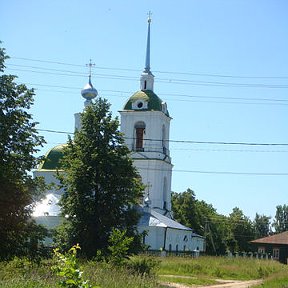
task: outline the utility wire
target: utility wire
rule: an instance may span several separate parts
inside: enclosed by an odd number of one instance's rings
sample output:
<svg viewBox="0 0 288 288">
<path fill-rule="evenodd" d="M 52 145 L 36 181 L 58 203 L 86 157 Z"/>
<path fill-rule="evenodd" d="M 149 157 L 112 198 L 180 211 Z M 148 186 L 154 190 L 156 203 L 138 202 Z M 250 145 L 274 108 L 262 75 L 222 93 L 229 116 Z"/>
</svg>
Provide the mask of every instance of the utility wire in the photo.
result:
<svg viewBox="0 0 288 288">
<path fill-rule="evenodd" d="M 288 143 L 263 143 L 243 142 L 235 142 L 215 141 L 204 141 L 184 140 L 171 140 L 168 139 L 163 141 L 174 143 L 178 143 L 197 144 L 204 144 L 223 145 L 235 145 L 254 146 L 288 146 Z M 73 132 L 61 131 L 57 130 L 45 129 L 37 129 L 38 131 L 54 133 L 66 134 L 70 134 L 72 135 L 75 133 Z M 153 141 L 162 142 L 163 140 L 161 139 L 145 138 L 144 141 Z M 133 139 L 135 138 L 124 137 L 124 139 Z"/>
<path fill-rule="evenodd" d="M 162 78 L 157 78 L 157 81 L 161 83 L 175 84 L 186 85 L 207 86 L 226 87 L 231 87 L 254 88 L 284 89 L 288 88 L 288 85 L 273 84 L 253 83 L 236 83 L 230 82 L 208 81 L 204 81 L 184 79 Z M 63 76 L 84 77 L 84 74 L 70 74 L 50 72 L 43 71 L 39 71 L 23 69 L 19 69 L 7 68 L 13 71 L 18 71 L 36 73 L 51 75 Z M 135 81 L 138 77 L 131 76 L 127 76 L 111 74 L 98 74 L 94 73 L 93 75 L 103 79 L 126 80 L 131 81 L 129 80 Z"/>
<path fill-rule="evenodd" d="M 182 94 L 168 94 L 164 93 L 166 97 L 170 95 L 173 96 L 182 96 L 195 99 L 204 99 L 202 100 L 198 100 L 182 99 L 176 98 L 178 99 L 173 99 L 169 98 L 169 101 L 184 102 L 202 103 L 229 104 L 234 104 L 255 105 L 267 105 L 288 106 L 288 100 L 282 99 L 255 98 L 250 98 L 252 99 L 247 98 L 235 97 L 229 97 L 219 96 L 221 97 L 213 96 L 202 96 Z M 55 88 L 66 89 L 63 91 L 61 90 L 47 90 L 39 88 L 34 88 L 35 91 L 39 90 L 43 91 L 47 91 L 51 92 L 56 93 L 70 94 L 70 92 L 66 91 L 67 89 L 72 90 L 76 90 L 80 91 L 81 89 L 78 87 L 70 87 L 58 85 L 50 85 L 44 84 L 30 83 L 26 82 L 25 85 L 30 86 L 48 87 Z M 128 91 L 101 89 L 98 93 L 104 97 L 116 97 L 127 98 L 121 94 L 132 94 L 135 92 Z M 255 101 L 266 101 L 265 103 L 257 102 L 243 102 L 239 101 L 235 102 L 234 100 Z M 106 92 L 110 92 L 117 93 L 121 95 L 113 94 L 109 94 L 101 93 L 101 91 Z M 214 100 L 222 99 L 226 99 L 231 101 L 211 101 L 210 99 Z"/>
<path fill-rule="evenodd" d="M 232 75 L 212 73 L 197 73 L 187 72 L 167 71 L 155 70 L 154 73 L 173 74 L 183 75 L 198 76 L 213 77 L 241 79 L 288 79 L 288 76 L 250 76 Z M 86 65 L 74 64 L 65 62 L 55 61 L 36 59 L 20 57 L 10 57 L 10 59 L 12 59 L 28 61 L 53 64 L 69 66 L 78 67 L 82 67 L 83 69 Z M 96 66 L 96 69 L 110 70 L 127 71 L 138 71 L 141 69 L 135 69 L 111 67 L 106 67 Z"/>
<path fill-rule="evenodd" d="M 169 147 L 169 150 L 172 151 L 186 151 L 205 152 L 227 152 L 254 153 L 288 153 L 288 150 L 259 150 L 235 149 L 218 149 L 198 148 L 185 148 Z M 46 141 L 46 143 L 44 144 L 51 145 L 61 145 L 64 143 L 62 142 L 54 142 Z M 151 147 L 151 150 L 155 149 L 155 152 L 158 147 Z M 64 134 L 67 135 L 67 133 Z"/>
</svg>

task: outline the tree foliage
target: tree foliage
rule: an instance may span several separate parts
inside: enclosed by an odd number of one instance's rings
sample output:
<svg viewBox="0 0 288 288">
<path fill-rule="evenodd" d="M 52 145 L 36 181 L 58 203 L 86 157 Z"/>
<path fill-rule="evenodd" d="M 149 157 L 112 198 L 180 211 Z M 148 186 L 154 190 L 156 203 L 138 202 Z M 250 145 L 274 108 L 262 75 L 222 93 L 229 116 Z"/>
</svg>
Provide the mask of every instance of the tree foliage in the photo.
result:
<svg viewBox="0 0 288 288">
<path fill-rule="evenodd" d="M 235 241 L 235 245 L 231 250 L 236 252 L 240 251 L 248 251 L 250 250 L 250 246 L 249 241 L 253 240 L 254 238 L 254 231 L 252 222 L 248 217 L 244 215 L 243 211 L 237 207 L 235 207 L 232 211 L 229 216 L 229 220 L 231 229 L 234 236 Z"/>
<path fill-rule="evenodd" d="M 81 130 L 76 131 L 73 142 L 70 138 L 64 152 L 64 158 L 62 164 L 65 173 L 59 177 L 65 191 L 61 201 L 62 213 L 66 220 L 57 237 L 59 244 L 65 244 L 67 248 L 78 242 L 82 248 L 81 253 L 88 257 L 96 256 L 96 251 L 107 248 L 109 235 L 114 227 L 123 230 L 127 229 L 127 237 L 134 234 L 139 215 L 135 209 L 135 205 L 142 194 L 143 188 L 136 170 L 130 157 L 130 151 L 124 144 L 124 139 L 119 130 L 119 122 L 117 118 L 113 119 L 109 110 L 110 106 L 105 99 L 98 98 L 93 105 L 87 107 L 81 116 Z"/>
<path fill-rule="evenodd" d="M 284 204 L 285 205 L 279 205 L 276 207 L 276 211 L 275 218 L 273 224 L 274 229 L 275 227 L 275 232 L 278 233 L 285 232 L 283 231 L 288 231 L 288 205 Z"/>
<path fill-rule="evenodd" d="M 31 219 L 32 205 L 33 202 L 39 194 L 40 181 L 37 179 L 33 179 L 29 172 L 37 165 L 39 159 L 35 158 L 35 154 L 38 150 L 37 146 L 42 145 L 44 141 L 43 137 L 39 136 L 36 129 L 36 122 L 33 122 L 32 116 L 28 111 L 33 103 L 34 91 L 21 84 L 16 84 L 15 80 L 16 76 L 4 74 L 6 56 L 5 49 L 0 48 L 0 135 L 0 237 L 1 241 L 0 258 L 8 258 L 17 255 L 23 255 L 30 245 L 31 233 L 38 229 L 34 234 L 36 238 L 40 236 L 38 232 L 40 231 Z"/>
<path fill-rule="evenodd" d="M 246 216 L 243 213 L 239 208 L 235 207 L 230 215 L 226 216 L 219 214 L 211 204 L 208 204 L 204 201 L 197 200 L 195 194 L 191 189 L 187 189 L 187 191 L 180 193 L 172 193 L 172 208 L 175 219 L 181 223 L 193 229 L 197 233 L 205 237 L 206 241 L 206 252 L 209 254 L 215 254 L 222 255 L 229 251 L 233 252 L 248 251 L 250 250 L 249 241 L 255 239 L 255 222 L 260 233 L 264 233 L 266 227 L 263 223 L 268 224 L 264 221 L 269 221 L 269 217 L 262 216 L 257 218 L 254 223 Z M 261 221 L 263 225 L 259 225 Z"/>
<path fill-rule="evenodd" d="M 257 212 L 254 220 L 253 223 L 253 224 L 255 231 L 255 238 L 260 238 L 265 237 L 270 235 L 271 231 L 270 227 L 270 223 L 271 217 L 270 217 L 263 215 L 259 215 Z"/>
<path fill-rule="evenodd" d="M 195 194 L 191 189 L 188 189 L 182 193 L 172 193 L 172 207 L 174 218 L 179 222 L 193 229 L 195 233 L 202 235 L 206 237 L 206 249 L 207 253 L 212 254 L 220 254 L 224 253 L 226 249 L 225 242 L 225 236 L 227 228 L 225 224 L 225 216 L 221 215 L 217 213 L 215 208 L 210 204 L 208 204 L 204 201 L 197 200 Z"/>
</svg>

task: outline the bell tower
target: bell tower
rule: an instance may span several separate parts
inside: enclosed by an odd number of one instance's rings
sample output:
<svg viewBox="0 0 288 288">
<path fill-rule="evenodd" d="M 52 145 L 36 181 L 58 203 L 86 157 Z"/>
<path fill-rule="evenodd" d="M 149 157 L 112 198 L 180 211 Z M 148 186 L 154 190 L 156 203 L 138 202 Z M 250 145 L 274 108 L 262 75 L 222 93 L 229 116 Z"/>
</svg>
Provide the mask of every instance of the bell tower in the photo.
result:
<svg viewBox="0 0 288 288">
<path fill-rule="evenodd" d="M 171 187 L 172 167 L 169 148 L 169 140 L 170 122 L 171 118 L 167 109 L 167 104 L 160 99 L 154 92 L 154 76 L 150 69 L 150 35 L 151 15 L 149 12 L 148 23 L 148 27 L 145 66 L 140 78 L 140 90 L 134 93 L 128 100 L 124 106 L 123 110 L 119 111 L 121 116 L 121 130 L 124 134 L 126 144 L 132 152 L 132 156 L 135 166 L 138 170 L 143 182 L 146 187 L 143 199 L 149 199 L 149 206 L 158 212 L 169 217 L 171 210 Z"/>
</svg>

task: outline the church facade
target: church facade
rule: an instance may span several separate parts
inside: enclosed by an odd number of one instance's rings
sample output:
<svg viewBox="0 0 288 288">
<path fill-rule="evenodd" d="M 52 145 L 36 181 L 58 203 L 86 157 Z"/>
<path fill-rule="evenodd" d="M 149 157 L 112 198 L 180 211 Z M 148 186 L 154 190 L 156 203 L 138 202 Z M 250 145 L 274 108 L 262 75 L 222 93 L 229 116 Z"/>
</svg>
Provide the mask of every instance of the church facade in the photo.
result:
<svg viewBox="0 0 288 288">
<path fill-rule="evenodd" d="M 203 252 L 205 249 L 205 239 L 201 236 L 193 232 L 192 229 L 184 226 L 174 220 L 171 211 L 171 190 L 172 170 L 173 166 L 171 162 L 169 143 L 170 124 L 171 118 L 168 111 L 167 104 L 160 99 L 154 91 L 154 76 L 151 71 L 150 66 L 150 26 L 151 20 L 149 16 L 145 67 L 140 79 L 140 90 L 134 93 L 127 101 L 122 110 L 119 111 L 121 118 L 121 130 L 124 134 L 126 144 L 131 151 L 133 162 L 140 175 L 145 188 L 141 207 L 140 208 L 141 217 L 138 226 L 138 232 L 147 231 L 146 235 L 143 240 L 150 250 L 181 251 L 194 251 Z M 58 202 L 63 192 L 51 189 L 46 194 L 46 198 L 37 204 L 34 213 L 37 222 L 45 225 L 50 228 L 57 226 L 61 222 L 60 213 Z M 48 152 L 44 161 L 33 174 L 36 176 L 41 176 L 45 178 L 46 183 L 57 183 L 55 176 L 57 170 L 63 173 L 59 165 L 59 161 L 63 155 L 62 153 L 63 145 L 58 145 Z M 98 93 L 91 83 L 91 75 L 90 75 L 89 82 L 81 92 L 82 96 L 86 99 L 85 103 L 85 107 L 91 103 L 92 99 L 96 97 Z M 78 112 L 75 116 L 75 129 L 81 129 L 80 115 Z"/>
</svg>

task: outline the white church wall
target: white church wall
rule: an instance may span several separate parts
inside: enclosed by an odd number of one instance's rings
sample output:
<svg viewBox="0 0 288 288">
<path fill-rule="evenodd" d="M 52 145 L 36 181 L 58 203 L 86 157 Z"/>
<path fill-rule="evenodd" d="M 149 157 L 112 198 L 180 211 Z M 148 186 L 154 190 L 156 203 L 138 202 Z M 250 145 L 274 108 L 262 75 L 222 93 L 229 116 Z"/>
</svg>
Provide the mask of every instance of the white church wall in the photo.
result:
<svg viewBox="0 0 288 288">
<path fill-rule="evenodd" d="M 205 242 L 204 238 L 200 237 L 196 237 L 192 231 L 188 230 L 183 230 L 166 227 L 154 226 L 145 227 L 143 226 L 138 227 L 138 231 L 141 233 L 146 230 L 147 234 L 145 237 L 145 242 L 144 244 L 148 246 L 150 250 L 161 250 L 163 249 L 167 251 L 176 251 L 183 252 L 196 251 L 203 252 L 205 247 Z"/>
<path fill-rule="evenodd" d="M 149 250 L 159 250 L 163 248 L 165 235 L 165 227 L 152 226 L 148 227 L 138 226 L 138 231 L 141 233 L 146 230 L 147 234 L 145 237 L 145 243 L 143 244 L 147 245 Z"/>
<path fill-rule="evenodd" d="M 135 138 L 134 131 L 134 127 L 137 122 L 145 122 L 144 149 L 144 153 L 149 151 L 154 152 L 158 152 L 163 153 L 163 144 L 162 140 L 166 140 L 169 139 L 170 122 L 171 118 L 167 117 L 163 112 L 159 111 L 120 111 L 121 117 L 121 130 L 125 135 L 125 141 L 130 150 L 133 150 L 135 145 L 134 144 Z M 169 156 L 169 141 L 165 141 L 166 152 Z M 165 128 L 165 132 L 164 134 L 166 139 L 162 139 L 163 135 L 163 125 Z"/>
<path fill-rule="evenodd" d="M 46 184 L 55 184 L 55 186 L 50 189 L 49 188 L 46 192 L 46 194 L 49 193 L 62 194 L 63 192 L 64 191 L 60 189 L 56 189 L 56 188 L 60 183 L 59 179 L 57 179 L 55 170 L 35 170 L 33 173 L 34 178 L 37 177 L 43 177 L 45 181 Z"/>
<path fill-rule="evenodd" d="M 199 251 L 204 251 L 204 242 L 205 242 L 204 238 L 199 237 L 195 237 L 193 232 L 189 230 L 184 230 L 167 228 L 167 230 L 165 248 L 166 251 L 187 251 L 185 252 L 198 250 Z"/>
<path fill-rule="evenodd" d="M 134 159 L 134 164 L 138 171 L 142 179 L 142 181 L 146 186 L 144 200 L 149 192 L 149 197 L 151 201 L 151 208 L 156 207 L 160 209 L 164 209 L 164 200 L 166 203 L 166 209 L 170 211 L 171 209 L 171 186 L 172 168 L 172 164 L 162 161 L 150 159 L 151 160 Z M 166 191 L 164 194 L 164 185 Z"/>
</svg>

